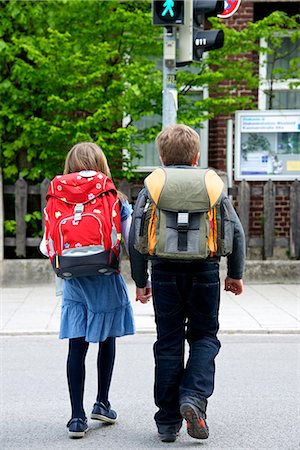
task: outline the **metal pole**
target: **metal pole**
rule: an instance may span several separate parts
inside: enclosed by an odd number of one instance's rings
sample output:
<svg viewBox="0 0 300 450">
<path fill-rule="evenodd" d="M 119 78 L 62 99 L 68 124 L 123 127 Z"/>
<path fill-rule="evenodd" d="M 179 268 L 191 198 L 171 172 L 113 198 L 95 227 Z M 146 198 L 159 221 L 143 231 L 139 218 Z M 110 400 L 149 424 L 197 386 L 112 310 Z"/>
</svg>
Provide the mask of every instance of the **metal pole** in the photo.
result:
<svg viewBox="0 0 300 450">
<path fill-rule="evenodd" d="M 229 191 L 232 187 L 233 183 L 233 120 L 228 118 L 227 123 L 227 138 L 226 136 L 227 141 L 226 162 L 226 166 L 228 182 L 228 187 Z M 232 199 L 232 195 L 230 193 L 229 198 Z"/>
<path fill-rule="evenodd" d="M 163 128 L 176 123 L 178 104 L 177 96 L 176 79 L 176 27 L 164 27 L 164 48 L 163 71 L 163 116 L 162 120 Z"/>
</svg>

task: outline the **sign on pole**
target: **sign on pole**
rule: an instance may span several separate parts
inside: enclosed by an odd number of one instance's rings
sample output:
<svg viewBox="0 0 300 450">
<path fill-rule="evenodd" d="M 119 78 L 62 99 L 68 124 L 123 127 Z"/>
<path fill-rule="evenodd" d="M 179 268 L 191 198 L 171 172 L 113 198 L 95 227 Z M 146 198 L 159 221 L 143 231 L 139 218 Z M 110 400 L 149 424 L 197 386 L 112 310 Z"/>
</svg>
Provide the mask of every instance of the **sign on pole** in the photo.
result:
<svg viewBox="0 0 300 450">
<path fill-rule="evenodd" d="M 225 6 L 224 10 L 220 15 L 219 13 L 218 17 L 224 19 L 231 17 L 238 9 L 241 3 L 241 0 L 225 0 Z"/>
</svg>

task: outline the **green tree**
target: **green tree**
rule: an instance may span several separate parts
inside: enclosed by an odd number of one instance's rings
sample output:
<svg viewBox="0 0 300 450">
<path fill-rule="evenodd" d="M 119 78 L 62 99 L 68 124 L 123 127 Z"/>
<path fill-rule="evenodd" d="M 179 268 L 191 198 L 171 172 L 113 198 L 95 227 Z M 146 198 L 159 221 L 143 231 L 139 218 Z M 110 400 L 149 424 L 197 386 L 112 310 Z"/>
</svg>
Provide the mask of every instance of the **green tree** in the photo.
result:
<svg viewBox="0 0 300 450">
<path fill-rule="evenodd" d="M 76 142 L 86 140 L 97 142 L 107 154 L 114 177 L 132 176 L 131 158 L 136 154 L 139 142 L 148 142 L 154 139 L 159 127 L 138 131 L 134 125 L 142 117 L 161 113 L 162 76 L 156 62 L 162 59 L 162 37 L 163 27 L 154 27 L 151 20 L 150 1 L 117 0 L 103 1 L 65 0 L 34 2 L 10 0 L 0 2 L 0 25 L 1 79 L 0 84 L 1 106 L 1 150 L 4 157 L 1 161 L 6 182 L 14 182 L 19 175 L 33 181 L 40 181 L 46 176 L 50 178 L 62 171 L 66 152 Z M 257 61 L 252 55 L 269 51 L 277 61 L 280 47 L 280 34 L 288 30 L 295 46 L 300 38 L 299 16 L 289 17 L 285 13 L 277 12 L 256 23 L 250 23 L 241 31 L 230 29 L 216 19 L 211 20 L 213 27 L 222 28 L 225 34 L 225 45 L 221 49 L 211 52 L 200 62 L 193 65 L 193 72 L 188 67 L 178 72 L 177 84 L 179 92 L 178 120 L 190 125 L 199 127 L 203 121 L 221 114 L 229 115 L 238 109 L 253 109 L 257 107 L 256 94 L 259 84 Z M 282 79 L 299 78 L 299 58 L 294 57 L 284 70 L 274 66 L 272 70 L 273 76 Z M 201 100 L 189 95 L 194 88 L 208 86 L 210 97 Z M 260 48 L 259 39 L 264 37 L 270 44 L 268 48 Z M 128 150 L 125 158 L 123 149 Z M 124 164 L 128 171 L 122 171 Z"/>
<path fill-rule="evenodd" d="M 239 31 L 227 27 L 224 23 L 214 17 L 210 19 L 213 28 L 222 28 L 225 35 L 225 43 L 221 49 L 210 52 L 200 62 L 193 65 L 195 73 L 185 70 L 178 73 L 178 85 L 182 86 L 179 96 L 180 107 L 179 112 L 179 119 L 199 127 L 199 121 L 213 118 L 220 114 L 228 115 L 239 109 L 257 109 L 257 89 L 261 86 L 257 68 L 259 54 L 268 54 L 273 65 L 269 69 L 270 88 L 269 93 L 270 98 L 274 98 L 273 89 L 274 80 L 291 80 L 290 89 L 294 88 L 299 84 L 295 80 L 300 78 L 300 59 L 296 56 L 290 59 L 288 67 L 278 67 L 278 62 L 289 55 L 282 47 L 282 36 L 288 35 L 295 48 L 299 47 L 300 39 L 300 29 L 299 25 L 300 15 L 290 17 L 283 12 L 277 11 L 255 23 L 249 22 L 243 30 Z M 189 95 L 195 88 L 206 86 L 209 90 L 209 98 L 195 101 L 194 97 Z M 267 48 L 260 46 L 260 39 L 264 39 L 268 44 Z"/>
<path fill-rule="evenodd" d="M 66 152 L 76 142 L 85 140 L 97 142 L 108 156 L 114 176 L 121 176 L 122 162 L 130 166 L 130 158 L 124 161 L 122 157 L 122 149 L 126 148 L 130 155 L 134 151 L 129 137 L 137 131 L 130 123 L 125 129 L 121 124 L 128 111 L 134 120 L 145 114 L 151 114 L 160 109 L 161 75 L 155 66 L 153 57 L 161 53 L 161 41 L 155 38 L 159 31 L 151 25 L 150 2 L 98 1 L 68 1 L 61 0 L 53 2 L 35 2 L 19 1 L 1 2 L 0 47 L 2 58 L 0 92 L 2 100 L 1 111 L 1 134 L 4 174 L 5 179 L 13 181 L 19 175 L 38 182 L 46 176 L 51 177 L 62 170 Z"/>
</svg>

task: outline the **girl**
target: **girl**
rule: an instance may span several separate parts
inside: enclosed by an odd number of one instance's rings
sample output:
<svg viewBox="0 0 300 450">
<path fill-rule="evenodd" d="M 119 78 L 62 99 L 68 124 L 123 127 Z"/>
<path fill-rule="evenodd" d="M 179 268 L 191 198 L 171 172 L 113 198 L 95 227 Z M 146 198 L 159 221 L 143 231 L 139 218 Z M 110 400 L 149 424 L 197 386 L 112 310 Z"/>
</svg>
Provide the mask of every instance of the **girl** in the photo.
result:
<svg viewBox="0 0 300 450">
<path fill-rule="evenodd" d="M 133 314 L 126 286 L 122 275 L 118 274 L 108 276 L 103 275 L 82 277 L 65 280 L 62 290 L 62 307 L 60 331 L 60 339 L 69 338 L 69 349 L 67 361 L 67 377 L 72 411 L 71 418 L 68 423 L 69 437 L 74 438 L 82 438 L 88 429 L 87 419 L 83 404 L 85 373 L 85 359 L 90 342 L 99 342 L 99 348 L 97 361 L 98 389 L 96 400 L 91 413 L 91 418 L 113 424 L 118 416 L 109 403 L 108 397 L 115 357 L 115 337 L 134 334 Z M 101 172 L 111 178 L 110 171 L 105 155 L 97 145 L 92 143 L 79 143 L 70 150 L 66 158 L 64 174 L 86 171 L 91 171 Z M 128 237 L 131 220 L 132 209 L 125 197 L 119 192 L 119 198 L 121 205 L 121 230 L 126 249 L 128 248 Z M 45 254 L 45 237 L 40 246 L 41 251 Z"/>
</svg>

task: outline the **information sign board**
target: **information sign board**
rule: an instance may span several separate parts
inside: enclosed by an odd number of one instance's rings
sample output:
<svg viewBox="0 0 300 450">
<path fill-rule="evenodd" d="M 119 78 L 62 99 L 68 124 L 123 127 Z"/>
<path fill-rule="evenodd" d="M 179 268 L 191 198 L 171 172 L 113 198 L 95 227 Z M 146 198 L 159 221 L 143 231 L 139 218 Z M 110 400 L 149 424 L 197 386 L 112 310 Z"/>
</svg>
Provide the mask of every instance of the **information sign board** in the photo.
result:
<svg viewBox="0 0 300 450">
<path fill-rule="evenodd" d="M 237 111 L 235 117 L 235 179 L 240 180 L 244 179 L 249 180 L 289 180 L 300 179 L 300 110 L 270 110 L 266 111 Z"/>
</svg>

